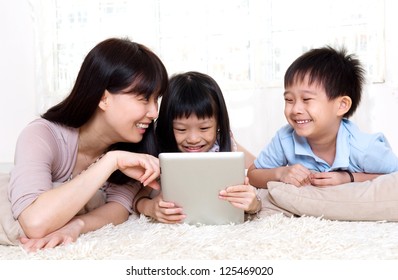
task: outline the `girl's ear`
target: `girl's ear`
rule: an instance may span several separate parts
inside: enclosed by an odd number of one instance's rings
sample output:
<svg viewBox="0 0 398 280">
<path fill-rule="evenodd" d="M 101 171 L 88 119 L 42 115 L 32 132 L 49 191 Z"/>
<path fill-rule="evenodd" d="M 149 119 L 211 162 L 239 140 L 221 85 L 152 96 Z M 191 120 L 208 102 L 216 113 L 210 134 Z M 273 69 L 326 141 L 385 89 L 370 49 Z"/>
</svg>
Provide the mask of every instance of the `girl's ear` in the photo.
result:
<svg viewBox="0 0 398 280">
<path fill-rule="evenodd" d="M 340 96 L 338 102 L 339 107 L 338 108 L 338 112 L 337 112 L 339 116 L 344 116 L 350 109 L 352 105 L 352 101 L 350 97 L 348 96 Z"/>
<path fill-rule="evenodd" d="M 110 94 L 106 89 L 102 97 L 101 98 L 101 99 L 98 106 L 103 110 L 105 111 L 108 107 L 108 98 L 110 95 Z"/>
</svg>

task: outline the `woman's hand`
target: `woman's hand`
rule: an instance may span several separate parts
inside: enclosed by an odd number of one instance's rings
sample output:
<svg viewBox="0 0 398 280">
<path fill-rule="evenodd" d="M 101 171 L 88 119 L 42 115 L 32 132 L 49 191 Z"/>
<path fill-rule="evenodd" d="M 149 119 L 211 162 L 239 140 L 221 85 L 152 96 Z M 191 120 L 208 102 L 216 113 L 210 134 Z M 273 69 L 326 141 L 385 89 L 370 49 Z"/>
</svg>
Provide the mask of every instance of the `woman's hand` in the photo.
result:
<svg viewBox="0 0 398 280">
<path fill-rule="evenodd" d="M 243 210 L 248 213 L 256 213 L 261 210 L 262 204 L 261 206 L 261 201 L 257 199 L 257 195 L 256 188 L 248 184 L 248 178 L 246 177 L 245 181 L 245 185 L 239 185 L 227 187 L 226 189 L 220 191 L 219 198 L 225 200 L 229 202 L 234 206 Z"/>
<path fill-rule="evenodd" d="M 35 238 L 21 237 L 20 241 L 24 249 L 29 252 L 34 252 L 41 249 L 53 248 L 59 245 L 65 245 L 76 241 L 79 236 L 84 225 L 82 220 L 77 218 L 72 220 L 63 227 L 53 232 L 42 238 Z"/>
<path fill-rule="evenodd" d="M 141 205 L 137 206 L 141 209 L 141 211 L 144 215 L 149 216 L 158 221 L 164 223 L 172 224 L 173 223 L 179 223 L 183 221 L 186 217 L 183 212 L 182 208 L 177 206 L 171 202 L 164 201 L 161 193 L 155 197 L 151 199 L 143 199 L 138 202 Z"/>
<path fill-rule="evenodd" d="M 139 181 L 145 186 L 148 186 L 154 189 L 159 190 L 160 186 L 157 179 L 160 175 L 159 159 L 153 156 L 146 154 L 134 153 L 122 151 L 117 151 L 117 168 L 126 175 Z"/>
</svg>

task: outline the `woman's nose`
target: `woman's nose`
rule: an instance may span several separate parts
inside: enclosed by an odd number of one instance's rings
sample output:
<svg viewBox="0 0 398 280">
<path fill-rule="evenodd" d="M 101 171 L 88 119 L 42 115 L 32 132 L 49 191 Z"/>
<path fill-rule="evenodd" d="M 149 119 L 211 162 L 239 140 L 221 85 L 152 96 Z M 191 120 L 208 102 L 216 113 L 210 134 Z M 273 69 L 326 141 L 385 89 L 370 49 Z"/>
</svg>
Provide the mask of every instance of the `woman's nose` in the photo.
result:
<svg viewBox="0 0 398 280">
<path fill-rule="evenodd" d="M 158 116 L 158 103 L 156 102 L 150 102 L 150 106 L 149 106 L 147 114 L 146 113 L 147 117 L 148 117 L 152 119 L 156 119 Z"/>
</svg>

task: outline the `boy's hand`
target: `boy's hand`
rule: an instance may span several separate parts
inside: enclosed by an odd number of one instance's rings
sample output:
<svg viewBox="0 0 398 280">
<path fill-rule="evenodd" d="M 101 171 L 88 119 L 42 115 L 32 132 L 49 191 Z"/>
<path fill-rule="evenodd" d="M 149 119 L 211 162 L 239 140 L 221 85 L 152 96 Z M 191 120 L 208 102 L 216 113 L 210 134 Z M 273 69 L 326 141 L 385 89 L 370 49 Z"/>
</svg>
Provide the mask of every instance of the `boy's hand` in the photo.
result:
<svg viewBox="0 0 398 280">
<path fill-rule="evenodd" d="M 318 187 L 324 187 L 333 186 L 337 185 L 351 182 L 350 176 L 345 172 L 318 172 L 320 173 L 315 173 L 311 174 L 311 184 Z"/>
<path fill-rule="evenodd" d="M 311 183 L 311 171 L 305 167 L 299 164 L 296 164 L 291 166 L 287 166 L 283 168 L 280 176 L 280 181 L 285 183 L 292 184 L 298 187 L 308 185 L 312 184 Z"/>
</svg>

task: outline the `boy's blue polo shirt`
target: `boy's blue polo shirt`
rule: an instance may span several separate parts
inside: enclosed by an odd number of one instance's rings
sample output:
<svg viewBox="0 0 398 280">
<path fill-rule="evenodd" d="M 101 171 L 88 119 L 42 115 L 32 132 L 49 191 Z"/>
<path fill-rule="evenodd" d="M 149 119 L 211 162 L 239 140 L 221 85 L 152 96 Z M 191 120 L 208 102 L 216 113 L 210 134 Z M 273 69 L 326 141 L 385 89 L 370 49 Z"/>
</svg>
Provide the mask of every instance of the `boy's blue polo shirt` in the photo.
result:
<svg viewBox="0 0 398 280">
<path fill-rule="evenodd" d="M 305 137 L 298 136 L 289 124 L 281 128 L 266 147 L 262 150 L 257 158 L 254 162 L 255 168 L 272 168 L 296 164 L 300 164 L 311 170 L 322 172 L 332 171 L 339 169 L 347 169 L 352 172 L 379 173 L 390 173 L 398 171 L 398 158 L 393 152 L 387 140 L 382 133 L 369 134 L 360 131 L 358 127 L 352 122 L 343 118 L 338 132 L 336 144 L 336 155 L 332 166 L 314 154 L 311 149 Z"/>
</svg>

